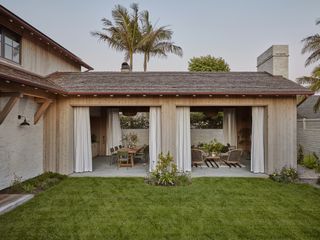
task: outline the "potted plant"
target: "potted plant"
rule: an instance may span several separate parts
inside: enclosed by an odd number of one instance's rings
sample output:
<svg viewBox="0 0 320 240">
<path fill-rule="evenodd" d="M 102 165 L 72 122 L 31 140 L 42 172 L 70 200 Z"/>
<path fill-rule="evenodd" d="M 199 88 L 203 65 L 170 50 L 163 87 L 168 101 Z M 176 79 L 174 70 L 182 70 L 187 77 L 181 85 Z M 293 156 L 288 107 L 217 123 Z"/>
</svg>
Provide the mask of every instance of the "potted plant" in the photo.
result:
<svg viewBox="0 0 320 240">
<path fill-rule="evenodd" d="M 217 156 L 222 152 L 225 147 L 222 143 L 219 142 L 215 139 L 209 143 L 204 144 L 204 148 L 209 155 L 213 156 Z"/>
</svg>

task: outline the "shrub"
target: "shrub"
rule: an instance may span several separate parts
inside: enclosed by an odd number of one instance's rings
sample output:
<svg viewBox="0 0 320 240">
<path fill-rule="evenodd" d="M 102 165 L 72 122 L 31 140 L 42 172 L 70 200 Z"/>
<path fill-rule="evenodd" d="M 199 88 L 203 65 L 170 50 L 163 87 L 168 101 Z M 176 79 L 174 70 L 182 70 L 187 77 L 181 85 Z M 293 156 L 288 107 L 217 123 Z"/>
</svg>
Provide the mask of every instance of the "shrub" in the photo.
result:
<svg viewBox="0 0 320 240">
<path fill-rule="evenodd" d="M 310 169 L 314 169 L 317 168 L 318 164 L 319 164 L 317 158 L 317 156 L 313 153 L 314 154 L 309 154 L 305 156 L 304 156 L 303 160 L 302 165 Z"/>
<path fill-rule="evenodd" d="M 304 154 L 302 145 L 299 144 L 297 155 L 297 162 L 298 164 L 302 164 L 304 158 Z"/>
<path fill-rule="evenodd" d="M 280 182 L 288 183 L 295 182 L 298 180 L 298 175 L 297 170 L 293 168 L 289 168 L 283 167 L 279 174 L 277 171 L 269 176 L 269 178 L 275 181 Z"/>
<path fill-rule="evenodd" d="M 27 180 L 23 182 L 20 182 L 22 178 L 15 175 L 14 176 L 11 187 L 7 190 L 7 192 L 12 193 L 36 193 L 40 191 L 43 191 L 57 184 L 68 176 L 50 172 L 46 172 L 38 176 Z"/>
<path fill-rule="evenodd" d="M 37 187 L 32 184 L 27 182 L 27 183 L 22 184 L 22 186 L 23 192 L 28 193 L 33 193 L 35 190 L 36 188 Z"/>
<path fill-rule="evenodd" d="M 159 160 L 154 171 L 152 171 L 150 175 L 147 177 L 146 182 L 152 185 L 169 186 L 173 186 L 190 184 L 191 183 L 191 179 L 190 175 L 178 172 L 176 164 L 173 162 L 173 158 L 168 151 L 167 155 L 163 155 L 163 153 L 162 152 L 159 156 Z"/>
</svg>

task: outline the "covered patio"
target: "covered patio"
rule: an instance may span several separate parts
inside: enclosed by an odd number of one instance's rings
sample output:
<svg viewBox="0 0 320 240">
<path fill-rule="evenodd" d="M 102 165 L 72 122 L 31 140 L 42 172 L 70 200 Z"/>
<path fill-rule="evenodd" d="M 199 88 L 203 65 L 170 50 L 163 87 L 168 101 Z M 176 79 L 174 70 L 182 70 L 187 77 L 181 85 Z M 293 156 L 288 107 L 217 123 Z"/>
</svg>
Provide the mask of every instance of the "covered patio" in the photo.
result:
<svg viewBox="0 0 320 240">
<path fill-rule="evenodd" d="M 106 164 L 107 158 L 102 156 L 95 158 L 93 162 L 93 172 L 73 173 L 69 176 L 74 177 L 145 177 L 148 172 L 148 166 L 141 164 L 137 164 L 131 168 L 118 168 L 114 165 Z M 191 177 L 252 177 L 265 178 L 269 176 L 262 173 L 261 174 L 257 174 L 250 172 L 250 169 L 247 165 L 242 168 L 230 168 L 223 164 L 220 168 L 214 168 L 205 166 L 202 168 L 198 168 L 192 167 Z"/>
<path fill-rule="evenodd" d="M 133 177 L 138 176 L 145 176 L 156 167 L 158 156 L 161 152 L 161 112 L 161 107 L 145 107 L 115 106 L 101 107 L 74 107 L 74 131 L 75 141 L 74 145 L 75 159 L 75 171 L 71 176 L 104 176 L 108 177 L 123 176 Z M 192 172 L 193 177 L 208 176 L 233 176 L 240 177 L 261 176 L 264 172 L 265 120 L 263 116 L 264 110 L 262 106 L 261 126 L 254 131 L 260 130 L 261 137 L 251 144 L 252 118 L 252 112 L 254 108 L 247 106 L 209 106 L 201 107 L 194 106 L 190 107 L 177 107 L 176 137 L 176 154 L 174 158 L 180 172 Z M 200 111 L 207 116 L 206 120 L 214 120 L 220 114 L 218 125 L 220 129 L 193 129 L 194 121 L 191 114 Z M 123 122 L 123 118 L 133 118 L 143 113 L 147 128 L 143 129 L 132 129 L 126 127 L 127 123 Z M 228 149 L 223 153 L 218 152 L 216 156 L 212 157 L 212 153 L 202 146 L 210 144 L 214 140 Z M 226 162 L 229 152 L 235 149 L 242 152 L 237 160 L 238 164 L 231 165 Z M 125 165 L 119 164 L 119 152 L 123 151 L 128 152 L 132 151 Z M 203 151 L 202 164 L 194 164 L 194 151 Z M 260 161 L 252 162 L 251 152 L 259 142 L 260 148 L 254 158 Z M 134 143 L 129 141 L 127 134 L 136 136 Z M 79 111 L 83 113 L 87 116 L 80 116 Z M 254 164 L 260 164 L 258 169 Z M 143 156 L 140 160 L 137 155 Z M 89 117 L 89 121 L 83 120 Z M 224 154 L 225 159 L 220 155 Z"/>
</svg>

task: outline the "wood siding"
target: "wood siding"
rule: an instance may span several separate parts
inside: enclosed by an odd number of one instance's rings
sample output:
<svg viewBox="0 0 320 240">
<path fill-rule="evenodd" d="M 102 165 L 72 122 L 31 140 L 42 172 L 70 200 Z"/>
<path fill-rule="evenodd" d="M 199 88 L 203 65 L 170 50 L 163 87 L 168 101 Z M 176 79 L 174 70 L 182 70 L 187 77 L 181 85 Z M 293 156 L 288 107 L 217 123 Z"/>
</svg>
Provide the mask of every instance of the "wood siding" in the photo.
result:
<svg viewBox="0 0 320 240">
<path fill-rule="evenodd" d="M 41 75 L 47 75 L 54 72 L 58 71 L 73 72 L 77 71 L 81 71 L 81 66 L 72 62 L 63 56 L 50 50 L 27 38 L 23 37 L 21 45 L 21 66 L 25 69 L 34 73 Z"/>
<path fill-rule="evenodd" d="M 47 153 L 45 155 L 48 159 L 44 162 L 57 161 L 58 171 L 62 173 L 69 174 L 73 172 L 73 115 L 72 106 L 161 106 L 162 112 L 162 152 L 170 151 L 175 157 L 176 133 L 176 106 L 262 106 L 266 107 L 266 144 L 266 173 L 271 173 L 275 170 L 280 169 L 284 166 L 289 166 L 296 167 L 296 101 L 295 97 L 283 98 L 248 98 L 244 97 L 240 98 L 214 98 L 162 97 L 104 97 L 60 97 L 57 102 L 57 120 L 50 118 L 46 118 L 47 121 L 57 121 L 57 146 L 56 157 L 48 152 L 53 150 L 46 149 Z"/>
<path fill-rule="evenodd" d="M 298 144 L 302 145 L 305 154 L 308 154 L 314 152 L 320 156 L 320 119 L 308 120 L 307 118 L 304 123 L 303 119 L 299 119 L 297 123 L 297 134 L 298 138 L 297 139 Z"/>
</svg>

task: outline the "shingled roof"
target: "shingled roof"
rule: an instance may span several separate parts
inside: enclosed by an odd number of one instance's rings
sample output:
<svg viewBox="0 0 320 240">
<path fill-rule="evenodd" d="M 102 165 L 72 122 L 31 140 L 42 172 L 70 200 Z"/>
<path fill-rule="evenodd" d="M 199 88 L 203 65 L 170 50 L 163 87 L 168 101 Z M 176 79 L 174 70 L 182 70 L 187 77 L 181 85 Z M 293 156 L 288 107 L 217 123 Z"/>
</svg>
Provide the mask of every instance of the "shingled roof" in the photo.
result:
<svg viewBox="0 0 320 240">
<path fill-rule="evenodd" d="M 316 119 L 320 118 L 320 111 L 314 112 L 314 106 L 320 97 L 319 95 L 313 95 L 315 96 L 311 96 L 304 101 L 303 103 L 298 106 L 297 110 L 298 118 L 300 119 L 304 118 L 311 119 Z"/>
<path fill-rule="evenodd" d="M 0 62 L 0 81 L 7 80 L 40 88 L 65 95 L 133 95 L 231 95 L 263 95 L 270 96 L 277 95 L 282 96 L 305 95 L 312 95 L 313 92 L 291 81 L 280 76 L 273 76 L 265 72 L 237 72 L 215 73 L 185 72 L 57 72 L 44 77 L 27 71 L 21 68 L 13 66 Z"/>
<path fill-rule="evenodd" d="M 314 94 L 311 91 L 291 81 L 280 76 L 274 76 L 265 72 L 237 72 L 215 73 L 183 72 L 88 72 L 77 72 L 61 73 L 57 72 L 47 77 L 47 79 L 59 86 L 70 94 L 117 94 L 121 95 L 125 94 L 140 95 L 138 94 L 153 95 L 161 94 L 168 95 L 176 94 L 185 95 L 193 94 L 202 95 L 210 94 L 215 95 L 308 95 Z"/>
<path fill-rule="evenodd" d="M 18 67 L 17 67 L 4 63 L 0 62 L 0 81 L 10 81 L 19 83 L 34 87 L 42 88 L 43 89 L 53 91 L 51 92 L 63 93 L 64 91 L 62 88 L 44 77 L 30 72 Z"/>
</svg>

